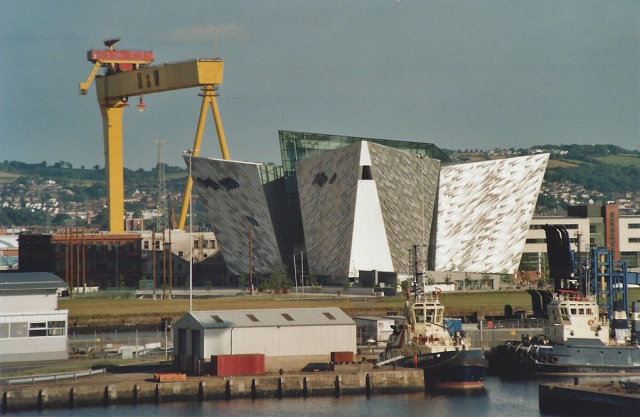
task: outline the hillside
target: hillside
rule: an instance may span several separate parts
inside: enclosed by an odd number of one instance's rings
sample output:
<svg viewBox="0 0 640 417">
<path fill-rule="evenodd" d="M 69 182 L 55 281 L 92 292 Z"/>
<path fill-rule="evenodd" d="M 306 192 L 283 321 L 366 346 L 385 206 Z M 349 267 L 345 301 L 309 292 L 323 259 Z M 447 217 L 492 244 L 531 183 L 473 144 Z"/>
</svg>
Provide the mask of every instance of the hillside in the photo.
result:
<svg viewBox="0 0 640 417">
<path fill-rule="evenodd" d="M 456 162 L 471 162 L 505 158 L 541 152 L 550 152 L 550 159 L 536 209 L 536 215 L 563 214 L 569 204 L 603 204 L 610 201 L 617 201 L 623 214 L 634 214 L 640 210 L 640 154 L 636 151 L 631 151 L 612 145 L 541 145 L 526 149 L 498 149 L 490 151 L 472 150 L 447 151 Z M 0 227 L 9 227 L 39 225 L 65 225 L 69 226 L 86 224 L 86 215 L 97 216 L 92 222 L 106 229 L 106 214 L 104 210 L 106 202 L 105 173 L 99 166 L 74 168 L 70 163 L 62 161 L 49 164 L 45 161 L 35 164 L 13 161 L 4 161 L 0 167 Z M 124 170 L 126 210 L 137 217 L 156 207 L 157 172 L 156 168 L 149 170 Z M 185 168 L 165 166 L 170 207 L 179 207 L 187 174 Z M 200 223 L 204 227 L 204 216 L 199 216 Z M 197 214 L 199 208 L 196 201 L 195 208 Z"/>
</svg>

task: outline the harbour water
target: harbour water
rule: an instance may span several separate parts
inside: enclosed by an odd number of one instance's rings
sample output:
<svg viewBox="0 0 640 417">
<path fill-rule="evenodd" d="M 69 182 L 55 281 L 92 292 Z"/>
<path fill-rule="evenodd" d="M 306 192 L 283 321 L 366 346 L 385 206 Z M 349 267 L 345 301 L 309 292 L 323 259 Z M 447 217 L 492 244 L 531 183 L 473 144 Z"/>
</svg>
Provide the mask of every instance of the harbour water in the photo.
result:
<svg viewBox="0 0 640 417">
<path fill-rule="evenodd" d="M 46 410 L 42 412 L 11 413 L 18 416 L 68 416 L 72 417 L 85 416 L 211 416 L 222 415 L 226 417 L 243 416 L 275 416 L 279 417 L 294 416 L 330 416 L 347 415 L 388 417 L 394 415 L 470 416 L 478 417 L 487 416 L 513 416 L 524 417 L 545 415 L 538 410 L 538 385 L 542 382 L 561 382 L 557 379 L 547 380 L 534 379 L 526 380 L 506 380 L 492 375 L 486 379 L 485 389 L 478 392 L 447 394 L 424 393 L 410 394 L 363 396 L 320 397 L 273 399 L 236 399 L 229 401 L 211 401 L 200 403 L 195 402 L 132 406 L 120 406 L 55 410 Z"/>
</svg>

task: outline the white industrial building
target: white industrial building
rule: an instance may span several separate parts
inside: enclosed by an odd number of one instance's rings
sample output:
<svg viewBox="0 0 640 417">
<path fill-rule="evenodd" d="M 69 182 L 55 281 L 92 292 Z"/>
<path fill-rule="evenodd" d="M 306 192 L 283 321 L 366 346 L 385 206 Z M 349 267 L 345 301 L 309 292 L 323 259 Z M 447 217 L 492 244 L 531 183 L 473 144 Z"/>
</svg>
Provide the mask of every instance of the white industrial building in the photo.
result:
<svg viewBox="0 0 640 417">
<path fill-rule="evenodd" d="M 310 363 L 330 363 L 332 352 L 356 352 L 356 326 L 354 321 L 339 308 L 305 308 L 298 309 L 192 311 L 183 316 L 173 327 L 174 365 L 182 372 L 192 372 L 205 367 L 204 363 L 210 361 L 212 355 L 265 354 L 265 370 L 272 373 L 281 369 L 288 371 L 300 370 Z"/>
<path fill-rule="evenodd" d="M 0 363 L 68 359 L 67 336 L 68 310 L 57 310 L 57 290 L 66 288 L 66 283 L 54 274 L 44 272 L 18 273 L 0 273 Z"/>
</svg>

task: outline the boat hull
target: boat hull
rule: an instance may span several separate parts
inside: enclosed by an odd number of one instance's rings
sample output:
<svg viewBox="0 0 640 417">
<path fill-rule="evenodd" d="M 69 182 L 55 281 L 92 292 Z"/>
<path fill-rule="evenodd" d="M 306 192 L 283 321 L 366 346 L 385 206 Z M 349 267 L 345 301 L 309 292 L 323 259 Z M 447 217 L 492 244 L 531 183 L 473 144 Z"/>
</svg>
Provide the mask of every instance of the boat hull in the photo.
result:
<svg viewBox="0 0 640 417">
<path fill-rule="evenodd" d="M 558 376 L 581 376 L 640 375 L 640 348 L 636 346 L 612 346 L 582 345 L 578 346 L 511 342 L 497 347 L 494 354 L 490 356 L 490 365 L 492 372 L 507 374 L 524 374 Z"/>
<path fill-rule="evenodd" d="M 435 353 L 419 354 L 412 356 L 406 356 L 401 360 L 397 362 L 397 366 L 412 368 L 423 369 L 424 373 L 425 385 L 433 388 L 450 390 L 467 389 L 478 389 L 484 387 L 484 381 L 488 368 L 488 363 L 481 350 L 457 350 Z"/>
</svg>

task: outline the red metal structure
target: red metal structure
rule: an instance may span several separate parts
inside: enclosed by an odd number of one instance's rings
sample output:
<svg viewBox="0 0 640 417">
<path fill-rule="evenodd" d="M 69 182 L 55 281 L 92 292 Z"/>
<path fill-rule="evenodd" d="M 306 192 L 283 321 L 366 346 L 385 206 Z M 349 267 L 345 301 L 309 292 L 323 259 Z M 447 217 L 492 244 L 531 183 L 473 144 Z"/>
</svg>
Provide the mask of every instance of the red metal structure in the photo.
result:
<svg viewBox="0 0 640 417">
<path fill-rule="evenodd" d="M 121 40 L 116 38 L 108 39 L 103 42 L 108 49 L 106 50 L 89 50 L 87 53 L 87 60 L 95 64 L 86 82 L 80 84 L 80 93 L 85 96 L 89 87 L 96 75 L 99 68 L 107 68 L 106 75 L 110 75 L 121 72 L 126 72 L 141 68 L 151 64 L 154 60 L 154 55 L 153 51 L 114 50 L 114 45 Z"/>
</svg>

